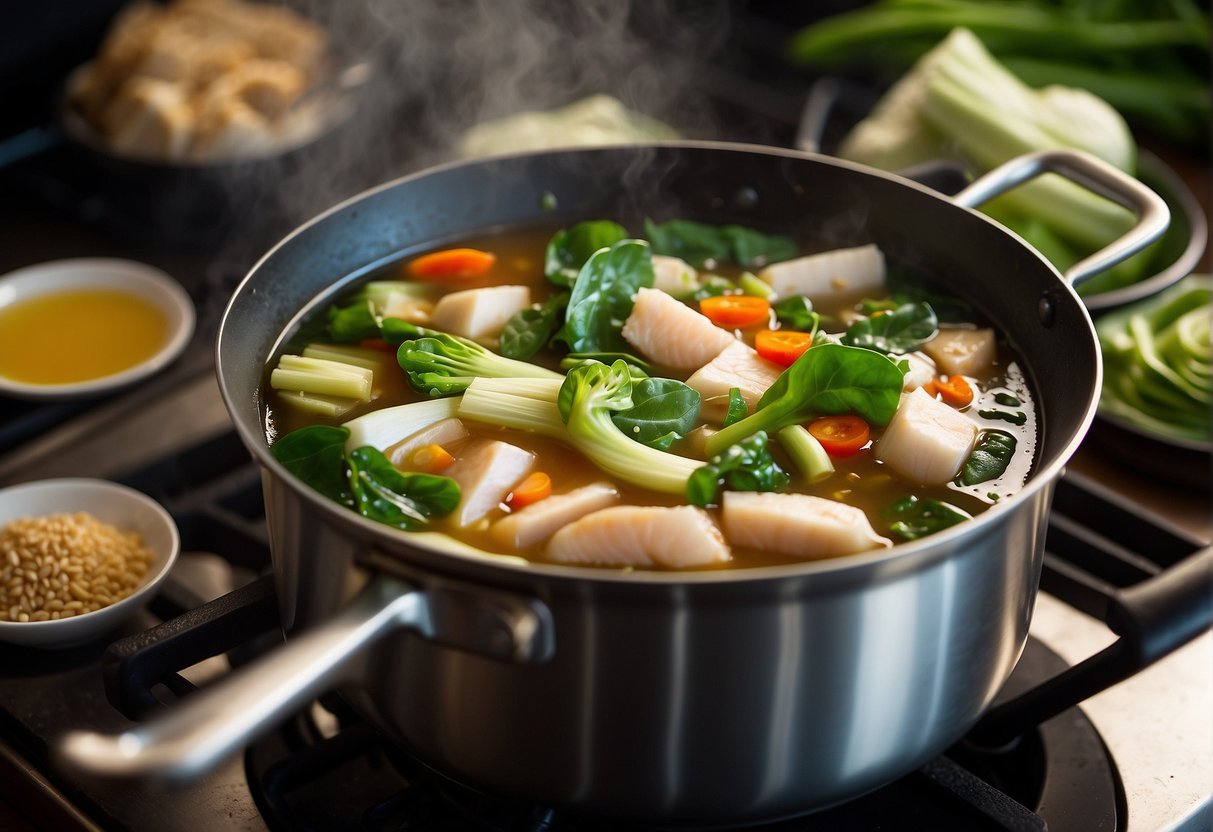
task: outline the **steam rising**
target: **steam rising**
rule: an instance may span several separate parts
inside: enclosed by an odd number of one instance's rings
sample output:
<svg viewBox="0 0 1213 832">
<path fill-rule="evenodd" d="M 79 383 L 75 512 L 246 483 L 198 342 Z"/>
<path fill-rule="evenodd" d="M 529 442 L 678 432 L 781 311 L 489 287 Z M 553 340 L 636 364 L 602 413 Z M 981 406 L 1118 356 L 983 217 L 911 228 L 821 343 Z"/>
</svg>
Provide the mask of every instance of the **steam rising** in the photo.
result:
<svg viewBox="0 0 1213 832">
<path fill-rule="evenodd" d="M 329 27 L 344 66 L 367 61 L 371 70 L 368 82 L 353 92 L 358 107 L 354 117 L 285 165 L 272 167 L 265 176 L 274 180 L 270 193 L 289 228 L 367 187 L 452 157 L 460 135 L 474 124 L 514 113 L 560 106 L 591 94 L 608 92 L 629 107 L 675 126 L 684 136 L 711 137 L 715 132 L 701 94 L 693 90 L 690 66 L 705 61 L 722 45 L 728 17 L 723 0 L 710 3 L 678 3 L 671 0 L 631 3 L 616 0 L 464 0 L 416 2 L 393 0 L 329 3 L 312 0 L 300 10 Z"/>
</svg>

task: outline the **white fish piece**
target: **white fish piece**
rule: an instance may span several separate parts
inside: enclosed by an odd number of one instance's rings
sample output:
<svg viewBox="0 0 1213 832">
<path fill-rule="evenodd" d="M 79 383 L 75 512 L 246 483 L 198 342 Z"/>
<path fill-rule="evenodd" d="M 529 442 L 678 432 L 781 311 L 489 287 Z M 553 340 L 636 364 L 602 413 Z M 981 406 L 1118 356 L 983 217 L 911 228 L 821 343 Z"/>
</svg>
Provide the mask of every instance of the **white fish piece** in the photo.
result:
<svg viewBox="0 0 1213 832">
<path fill-rule="evenodd" d="M 562 528 L 548 541 L 547 554 L 553 560 L 563 563 L 627 566 L 684 568 L 727 562 L 732 556 L 719 529 L 705 511 L 695 506 L 662 507 L 625 505 L 601 509 Z"/>
<path fill-rule="evenodd" d="M 874 243 L 863 246 L 827 251 L 769 265 L 760 271 L 758 276 L 770 285 L 779 297 L 806 296 L 816 303 L 846 303 L 856 301 L 866 296 L 877 297 L 885 293 L 886 268 L 883 253 Z"/>
<path fill-rule="evenodd" d="M 477 341 L 496 337 L 514 314 L 530 306 L 531 299 L 529 286 L 505 285 L 462 290 L 445 295 L 434 305 L 432 316 L 433 324 L 436 329 Z"/>
<path fill-rule="evenodd" d="M 936 363 L 940 373 L 974 376 L 985 376 L 992 367 L 996 358 L 996 342 L 994 329 L 945 328 L 939 331 L 935 337 L 924 345 L 923 349 Z"/>
<path fill-rule="evenodd" d="M 385 455 L 394 466 L 402 470 L 413 470 L 411 463 L 412 454 L 420 448 L 435 444 L 445 446 L 467 438 L 470 434 L 460 419 L 451 417 L 441 420 L 403 439 L 384 451 Z"/>
<path fill-rule="evenodd" d="M 534 453 L 498 440 L 484 440 L 470 443 L 443 475 L 455 480 L 461 488 L 462 499 L 451 520 L 461 527 L 467 527 L 480 521 L 496 509 L 514 487 L 530 472 L 535 460 Z"/>
<path fill-rule="evenodd" d="M 722 498 L 722 521 L 727 539 L 733 545 L 808 559 L 835 557 L 892 546 L 892 541 L 876 533 L 862 509 L 829 499 L 806 494 L 792 493 L 725 492 Z"/>
<path fill-rule="evenodd" d="M 785 368 L 760 356 L 755 349 L 741 341 L 735 339 L 707 364 L 698 370 L 687 379 L 686 384 L 699 392 L 703 403 L 701 413 L 705 419 L 721 421 L 727 409 L 729 391 L 736 386 L 751 412 L 763 394 L 778 378 Z"/>
<path fill-rule="evenodd" d="M 932 397 L 920 388 L 903 395 L 898 409 L 874 447 L 875 457 L 903 477 L 919 484 L 943 484 L 953 479 L 971 452 L 978 433 L 976 425 L 966 416 L 949 405 Z"/>
<path fill-rule="evenodd" d="M 920 352 L 913 352 L 895 357 L 899 359 L 904 359 L 909 363 L 909 368 L 904 378 L 903 391 L 908 392 L 918 388 L 933 380 L 939 374 L 934 361 L 928 356 Z"/>
<path fill-rule="evenodd" d="M 623 338 L 646 358 L 662 365 L 681 370 L 693 370 L 706 364 L 737 338 L 731 332 L 717 327 L 705 316 L 660 290 L 640 287 L 631 313 L 624 324 L 622 331 Z"/>
<path fill-rule="evenodd" d="M 620 499 L 619 490 L 606 480 L 583 486 L 563 494 L 556 494 L 520 509 L 493 524 L 491 534 L 498 543 L 516 549 L 526 548 L 549 538 L 561 528 L 577 519 L 614 504 Z"/>
<path fill-rule="evenodd" d="M 680 298 L 693 292 L 699 288 L 698 272 L 695 268 L 680 258 L 664 255 L 651 255 L 655 278 L 653 288 L 667 293 L 675 297 Z"/>
</svg>

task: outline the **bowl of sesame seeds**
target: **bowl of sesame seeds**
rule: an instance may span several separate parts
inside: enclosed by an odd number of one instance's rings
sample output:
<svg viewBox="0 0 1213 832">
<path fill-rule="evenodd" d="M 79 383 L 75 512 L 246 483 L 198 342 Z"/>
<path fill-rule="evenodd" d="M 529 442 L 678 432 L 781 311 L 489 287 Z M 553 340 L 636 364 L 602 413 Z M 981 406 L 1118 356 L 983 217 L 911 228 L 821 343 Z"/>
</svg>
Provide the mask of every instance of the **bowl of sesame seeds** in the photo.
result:
<svg viewBox="0 0 1213 832">
<path fill-rule="evenodd" d="M 0 489 L 0 641 L 35 647 L 71 647 L 97 639 L 116 628 L 152 598 L 172 568 L 181 547 L 178 529 L 170 514 L 152 498 L 127 486 L 101 479 L 67 478 L 35 481 Z"/>
</svg>

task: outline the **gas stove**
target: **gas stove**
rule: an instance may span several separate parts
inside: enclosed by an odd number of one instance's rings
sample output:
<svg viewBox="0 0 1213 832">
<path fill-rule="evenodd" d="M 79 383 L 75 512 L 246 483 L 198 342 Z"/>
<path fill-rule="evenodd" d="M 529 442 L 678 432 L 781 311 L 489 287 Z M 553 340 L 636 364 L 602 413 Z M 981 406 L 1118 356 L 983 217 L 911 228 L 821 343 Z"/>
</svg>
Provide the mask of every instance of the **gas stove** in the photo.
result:
<svg viewBox="0 0 1213 832">
<path fill-rule="evenodd" d="M 231 429 L 210 372 L 182 367 L 171 389 L 125 411 L 110 402 L 2 458 L 0 482 L 87 472 L 126 483 L 153 496 L 170 510 L 181 528 L 184 554 L 174 576 L 141 618 L 104 641 L 57 653 L 0 647 L 0 776 L 5 800 L 39 827 L 124 830 L 389 829 L 607 830 L 620 825 L 501 795 L 482 794 L 446 779 L 389 742 L 334 695 L 324 696 L 248 747 L 240 758 L 181 791 L 84 780 L 59 770 L 52 755 L 55 739 L 71 727 L 119 731 L 281 642 L 257 469 Z M 1213 819 L 1213 674 L 1213 635 L 1207 634 L 1142 672 L 1030 728 L 1009 747 L 993 753 L 972 737 L 905 778 L 851 803 L 818 814 L 756 827 L 767 832 L 804 829 L 1058 830 L 1206 830 Z M 1045 572 L 1027 650 L 999 700 L 1012 699 L 1108 646 L 1116 638 L 1096 616 L 1116 591 L 1167 570 L 1202 545 L 1196 537 L 1144 511 L 1082 473 L 1071 471 L 1058 484 L 1049 526 Z M 132 468 L 102 446 L 136 440 L 151 426 L 177 421 L 188 412 L 190 428 L 169 450 L 150 449 Z"/>
<path fill-rule="evenodd" d="M 105 640 L 64 651 L 38 651 L 0 645 L 0 828 L 152 830 L 607 830 L 620 825 L 503 795 L 483 794 L 446 779 L 389 742 L 334 695 L 323 696 L 201 781 L 176 790 L 84 780 L 59 768 L 52 753 L 57 736 L 75 727 L 117 732 L 281 643 L 258 471 L 233 431 L 213 376 L 213 342 L 225 299 L 255 258 L 302 217 L 276 218 L 219 246 L 162 245 L 88 197 L 88 182 L 59 167 L 53 155 L 0 176 L 0 272 L 43 260 L 78 255 L 131 257 L 152 263 L 177 276 L 200 308 L 195 341 L 174 366 L 135 391 L 83 403 L 33 404 L 0 399 L 0 485 L 61 476 L 98 476 L 120 481 L 146 492 L 170 510 L 182 531 L 183 555 L 170 580 L 142 616 Z M 970 737 L 921 769 L 867 796 L 821 813 L 757 827 L 764 831 L 848 829 L 1184 832 L 1213 829 L 1213 635 L 1206 633 L 1155 664 L 1074 704 L 1063 699 L 1042 704 L 1043 715 L 993 752 L 987 737 Z M 1022 695 L 1106 649 L 1117 639 L 1102 619 L 1126 590 L 1164 572 L 1209 542 L 1209 495 L 1149 482 L 1089 442 L 1059 483 L 1050 520 L 1044 573 L 1027 649 L 998 701 L 1022 707 Z M 741 139 L 791 144 L 807 88 L 802 79 L 772 80 L 779 69 L 767 61 L 762 85 L 720 63 L 705 67 L 699 77 Z"/>
</svg>

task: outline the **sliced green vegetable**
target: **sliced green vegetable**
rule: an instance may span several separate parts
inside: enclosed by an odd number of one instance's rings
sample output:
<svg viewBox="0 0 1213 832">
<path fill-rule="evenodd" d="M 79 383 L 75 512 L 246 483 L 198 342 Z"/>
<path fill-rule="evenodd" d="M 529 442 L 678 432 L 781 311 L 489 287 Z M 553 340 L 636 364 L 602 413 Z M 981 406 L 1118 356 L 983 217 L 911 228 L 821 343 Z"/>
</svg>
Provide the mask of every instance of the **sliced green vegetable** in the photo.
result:
<svg viewBox="0 0 1213 832">
<path fill-rule="evenodd" d="M 813 333 L 819 327 L 821 318 L 820 314 L 814 311 L 812 303 L 806 296 L 792 296 L 774 304 L 773 308 L 780 323 L 785 327 L 793 330 Z"/>
<path fill-rule="evenodd" d="M 727 408 L 723 420 L 722 426 L 727 427 L 747 417 L 749 414 L 748 406 L 743 397 L 739 388 L 730 388 Z"/>
<path fill-rule="evenodd" d="M 988 419 L 1005 421 L 1020 426 L 1026 423 L 1027 417 L 1025 412 L 1021 411 L 1008 411 L 996 409 L 984 409 L 977 412 L 982 417 Z"/>
<path fill-rule="evenodd" d="M 655 369 L 645 361 L 631 354 L 623 352 L 574 352 L 566 355 L 560 362 L 560 368 L 566 372 L 576 366 L 588 361 L 593 361 L 609 365 L 618 360 L 623 360 L 628 366 L 633 379 L 656 375 Z"/>
<path fill-rule="evenodd" d="M 889 531 L 906 540 L 914 540 L 943 530 L 969 519 L 969 515 L 951 504 L 931 498 L 921 498 L 911 495 L 896 502 L 886 508 L 882 513 L 882 517 L 889 522 Z"/>
<path fill-rule="evenodd" d="M 402 342 L 397 351 L 397 362 L 406 373 L 410 384 L 416 391 L 435 397 L 462 393 L 475 377 L 560 379 L 560 374 L 534 364 L 501 356 L 474 342 L 451 334 L 425 330 L 426 336 Z"/>
<path fill-rule="evenodd" d="M 995 394 L 994 399 L 996 403 L 1008 407 L 1018 407 L 1022 405 L 1021 400 L 1015 396 L 1007 393 L 999 393 Z"/>
<path fill-rule="evenodd" d="M 964 464 L 958 478 L 961 485 L 969 486 L 999 478 L 1005 472 L 1014 454 L 1018 442 L 1012 434 L 999 430 L 986 430 L 981 433 L 974 449 Z"/>
<path fill-rule="evenodd" d="M 332 341 L 339 343 L 349 343 L 379 336 L 379 321 L 373 305 L 369 300 L 363 299 L 344 306 L 332 306 L 327 311 L 329 335 Z"/>
<path fill-rule="evenodd" d="M 816 483 L 828 478 L 835 470 L 832 460 L 820 441 L 815 437 L 802 425 L 791 425 L 780 430 L 777 435 L 778 441 L 807 482 Z"/>
</svg>

